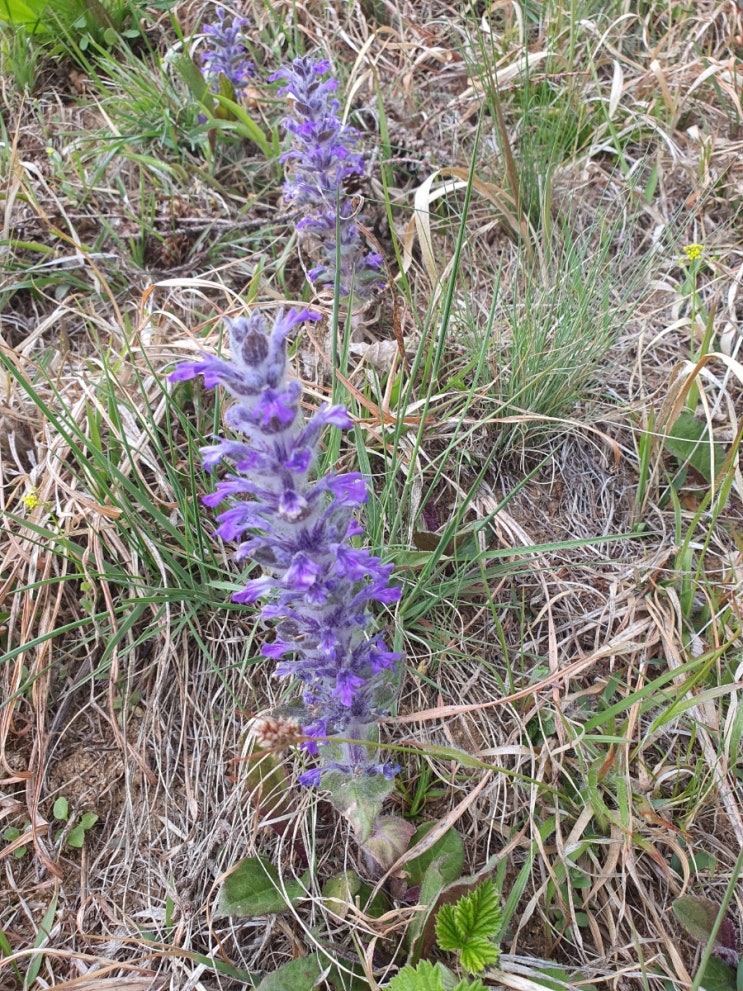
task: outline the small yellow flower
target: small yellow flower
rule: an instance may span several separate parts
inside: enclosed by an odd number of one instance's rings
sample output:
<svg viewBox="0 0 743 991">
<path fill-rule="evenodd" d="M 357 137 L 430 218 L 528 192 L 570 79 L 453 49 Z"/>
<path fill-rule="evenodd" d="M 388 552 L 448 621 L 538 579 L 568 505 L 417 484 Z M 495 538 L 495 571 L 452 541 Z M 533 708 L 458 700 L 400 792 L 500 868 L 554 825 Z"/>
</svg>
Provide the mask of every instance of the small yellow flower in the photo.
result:
<svg viewBox="0 0 743 991">
<path fill-rule="evenodd" d="M 21 498 L 21 503 L 31 510 L 40 504 L 40 500 L 35 489 L 33 489 Z"/>
<path fill-rule="evenodd" d="M 683 253 L 689 261 L 693 261 L 701 257 L 704 249 L 703 244 L 697 243 L 693 243 L 683 247 Z"/>
</svg>

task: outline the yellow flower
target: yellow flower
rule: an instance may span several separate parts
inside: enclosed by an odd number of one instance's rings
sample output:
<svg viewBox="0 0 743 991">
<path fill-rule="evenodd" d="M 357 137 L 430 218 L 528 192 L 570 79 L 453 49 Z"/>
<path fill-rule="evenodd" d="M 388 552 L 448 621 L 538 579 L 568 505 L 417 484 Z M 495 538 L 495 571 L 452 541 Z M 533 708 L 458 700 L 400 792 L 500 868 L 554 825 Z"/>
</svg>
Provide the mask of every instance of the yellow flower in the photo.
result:
<svg viewBox="0 0 743 991">
<path fill-rule="evenodd" d="M 689 261 L 693 261 L 697 259 L 702 255 L 704 248 L 703 244 L 697 243 L 693 243 L 683 247 L 683 253 Z"/>
<path fill-rule="evenodd" d="M 20 500 L 30 511 L 40 504 L 40 500 L 36 491 L 33 489 L 25 495 Z"/>
</svg>

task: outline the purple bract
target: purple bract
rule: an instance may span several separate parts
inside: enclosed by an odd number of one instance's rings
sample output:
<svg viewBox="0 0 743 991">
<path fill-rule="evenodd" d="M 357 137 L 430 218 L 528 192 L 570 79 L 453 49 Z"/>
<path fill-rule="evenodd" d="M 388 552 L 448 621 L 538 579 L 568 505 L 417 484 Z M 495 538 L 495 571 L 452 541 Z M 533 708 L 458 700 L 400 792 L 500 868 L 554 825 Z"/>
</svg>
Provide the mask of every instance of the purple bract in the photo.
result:
<svg viewBox="0 0 743 991">
<path fill-rule="evenodd" d="M 313 237 L 322 250 L 323 262 L 308 273 L 310 281 L 337 287 L 342 298 L 354 295 L 363 299 L 373 288 L 385 285 L 380 273 L 383 258 L 378 254 L 367 250 L 358 222 L 357 210 L 353 195 L 346 192 L 346 183 L 364 177 L 364 158 L 358 151 L 359 131 L 342 122 L 338 114 L 341 105 L 333 96 L 339 86 L 336 79 L 327 77 L 330 71 L 329 62 L 306 56 L 297 59 L 271 76 L 269 81 L 282 80 L 286 84 L 277 92 L 292 97 L 294 116 L 284 120 L 284 126 L 293 136 L 293 148 L 281 157 L 289 166 L 284 188 L 285 200 L 304 209 L 304 216 L 297 226 L 299 230 Z"/>
<path fill-rule="evenodd" d="M 202 375 L 206 387 L 222 386 L 238 401 L 226 412 L 226 422 L 247 439 L 243 441 L 221 438 L 201 451 L 208 471 L 223 461 L 235 467 L 203 501 L 208 506 L 228 505 L 218 516 L 217 534 L 224 540 L 237 540 L 236 560 L 250 560 L 262 567 L 262 576 L 250 580 L 232 599 L 243 604 L 263 600 L 263 618 L 275 622 L 275 638 L 261 652 L 277 661 L 276 676 L 299 679 L 304 685 L 303 702 L 308 714 L 303 732 L 313 737 L 343 736 L 355 741 L 368 739 L 364 729 L 385 713 L 398 654 L 388 651 L 381 634 L 368 636 L 370 602 L 393 603 L 400 598 L 400 589 L 390 584 L 392 567 L 351 541 L 364 531 L 352 515 L 368 498 L 366 482 L 359 473 L 314 475 L 320 436 L 326 425 L 345 430 L 353 424 L 345 407 L 324 405 L 305 421 L 299 407 L 301 384 L 289 378 L 285 339 L 296 323 L 319 318 L 307 310 L 280 313 L 271 329 L 260 311 L 227 322 L 232 354 L 231 361 L 209 356 L 178 366 L 169 379 L 177 382 Z M 359 774 L 394 775 L 395 768 L 374 762 L 377 753 L 367 746 L 348 744 L 343 763 L 328 763 L 327 769 Z M 321 768 L 303 775 L 303 783 L 317 783 Z M 305 744 L 307 751 L 318 754 L 316 742 Z"/>
<path fill-rule="evenodd" d="M 208 37 L 211 47 L 205 49 L 201 54 L 201 60 L 205 76 L 213 92 L 218 93 L 220 89 L 220 75 L 224 76 L 232 86 L 236 99 L 247 86 L 250 79 L 254 74 L 254 65 L 247 57 L 247 51 L 242 39 L 242 32 L 248 23 L 246 19 L 237 17 L 228 22 L 224 9 L 217 8 L 217 23 L 204 25 L 202 33 Z"/>
</svg>

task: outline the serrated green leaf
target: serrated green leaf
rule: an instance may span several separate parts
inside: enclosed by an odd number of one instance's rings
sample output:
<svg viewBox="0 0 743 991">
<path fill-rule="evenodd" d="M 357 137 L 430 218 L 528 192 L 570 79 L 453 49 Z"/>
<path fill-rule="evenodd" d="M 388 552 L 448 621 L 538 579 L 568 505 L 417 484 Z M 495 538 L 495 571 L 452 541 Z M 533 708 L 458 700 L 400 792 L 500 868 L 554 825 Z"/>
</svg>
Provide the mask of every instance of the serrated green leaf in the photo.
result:
<svg viewBox="0 0 743 991">
<path fill-rule="evenodd" d="M 435 928 L 437 941 L 440 949 L 449 952 L 453 952 L 461 950 L 466 940 L 466 935 L 460 932 L 454 905 L 443 905 L 437 914 Z"/>
<path fill-rule="evenodd" d="M 464 844 L 460 835 L 455 829 L 450 829 L 428 850 L 406 863 L 405 868 L 411 885 L 420 884 L 427 869 L 434 861 L 438 861 L 439 871 L 445 883 L 451 883 L 461 876 L 464 860 Z M 429 822 L 419 827 L 409 845 L 413 846 L 425 837 L 437 823 Z"/>
<path fill-rule="evenodd" d="M 482 982 L 479 977 L 474 977 L 471 981 L 464 980 L 459 982 L 451 991 L 485 991 L 485 986 Z"/>
<path fill-rule="evenodd" d="M 471 980 L 463 979 L 453 987 L 452 991 L 486 991 L 486 988 L 480 978 L 475 978 Z"/>
<path fill-rule="evenodd" d="M 69 809 L 68 800 L 63 796 L 56 799 L 53 806 L 53 817 L 59 821 L 67 821 L 69 816 Z"/>
<path fill-rule="evenodd" d="M 461 953 L 460 958 L 463 968 L 471 973 L 479 973 L 488 965 L 496 965 L 500 956 L 499 948 L 486 938 L 482 937 L 469 937 Z"/>
<path fill-rule="evenodd" d="M 499 948 L 490 941 L 499 934 L 502 916 L 498 902 L 498 891 L 492 881 L 487 881 L 463 897 L 454 905 L 443 905 L 437 914 L 435 926 L 437 942 L 442 950 L 460 953 L 462 966 L 472 973 L 480 972 L 487 964 L 495 964 L 499 957 Z"/>
<path fill-rule="evenodd" d="M 310 991 L 318 982 L 323 970 L 318 954 L 311 955 L 287 962 L 276 970 L 262 979 L 258 985 L 256 991 Z"/>
<path fill-rule="evenodd" d="M 439 968 L 428 961 L 420 961 L 416 967 L 408 966 L 403 967 L 400 971 L 390 982 L 389 987 L 390 991 L 445 991 L 441 972 Z"/>
<path fill-rule="evenodd" d="M 251 918 L 285 911 L 288 907 L 297 903 L 306 894 L 300 882 L 292 881 L 282 886 L 278 871 L 266 857 L 248 857 L 241 861 L 225 879 L 217 899 L 216 914 L 224 916 L 230 915 Z"/>
<path fill-rule="evenodd" d="M 493 938 L 498 935 L 501 924 L 502 915 L 499 904 L 499 893 L 492 881 L 484 883 L 474 890 L 467 898 L 472 904 L 472 935 L 481 936 L 485 938 Z"/>
<path fill-rule="evenodd" d="M 501 923 L 501 913 L 498 902 L 498 893 L 492 881 L 487 881 L 459 900 L 455 906 L 443 906 L 439 916 L 442 917 L 442 934 L 448 944 L 458 940 L 458 944 L 444 946 L 439 936 L 438 927 L 439 923 L 437 917 L 437 938 L 442 949 L 449 950 L 462 949 L 468 940 L 474 938 L 488 939 L 497 936 Z"/>
</svg>

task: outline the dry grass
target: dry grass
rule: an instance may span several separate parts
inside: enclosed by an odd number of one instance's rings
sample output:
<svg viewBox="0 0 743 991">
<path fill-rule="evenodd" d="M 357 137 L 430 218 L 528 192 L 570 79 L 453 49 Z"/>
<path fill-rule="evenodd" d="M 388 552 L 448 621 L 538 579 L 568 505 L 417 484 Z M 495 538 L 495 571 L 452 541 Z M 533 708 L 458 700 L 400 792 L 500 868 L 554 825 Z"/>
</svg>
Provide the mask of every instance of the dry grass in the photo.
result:
<svg viewBox="0 0 743 991">
<path fill-rule="evenodd" d="M 735 450 L 742 406 L 739 349 L 743 176 L 739 95 L 743 23 L 735 3 L 612 5 L 526 5 L 362 2 L 245 4 L 264 69 L 275 67 L 282 42 L 327 50 L 375 156 L 367 219 L 398 281 L 353 343 L 344 373 L 364 444 L 341 450 L 375 477 L 369 536 L 397 562 L 404 595 L 393 629 L 408 654 L 399 708 L 382 729 L 404 767 L 392 810 L 402 814 L 422 786 L 421 818 L 447 820 L 463 834 L 471 874 L 495 857 L 504 864 L 504 896 L 511 906 L 499 984 L 525 991 L 546 959 L 598 988 L 688 988 L 699 953 L 680 933 L 669 903 L 686 890 L 720 898 L 743 840 L 740 596 L 743 589 L 743 486 L 733 463 L 725 501 L 694 473 L 671 495 L 667 478 L 677 469 L 663 442 L 664 417 L 684 403 L 683 383 L 698 382 L 716 441 Z M 273 167 L 249 144 L 223 145 L 210 172 L 194 151 L 125 132 L 127 95 L 65 61 L 48 65 L 34 97 L 15 92 L 7 56 L 3 74 L 5 199 L 0 259 L 2 512 L 1 824 L 31 831 L 1 848 L 0 924 L 14 955 L 0 965 L 0 986 L 14 988 L 41 946 L 38 987 L 232 988 L 318 946 L 346 968 L 358 959 L 351 934 L 367 947 L 366 976 L 383 986 L 393 974 L 412 908 L 397 901 L 380 920 L 353 909 L 343 924 L 331 916 L 320 890 L 327 877 L 364 866 L 331 805 L 299 789 L 282 835 L 265 827 L 245 781 L 247 717 L 285 701 L 258 655 L 260 634 L 249 613 L 226 604 L 235 565 L 205 537 L 211 524 L 196 502 L 208 483 L 188 455 L 219 424 L 219 412 L 196 392 L 168 400 L 161 371 L 172 361 L 218 344 L 218 318 L 249 298 L 271 307 L 300 296 L 303 280 Z M 566 232 L 588 246 L 576 270 L 608 287 L 621 327 L 576 395 L 536 399 L 515 386 L 514 341 L 534 312 L 540 329 L 576 311 L 564 279 Z M 240 857 L 265 852 L 287 880 L 304 876 L 303 850 L 314 857 L 307 898 L 293 913 L 254 920 L 216 918 L 211 910 L 221 878 Z M 707 362 L 693 369 L 704 332 L 683 292 L 682 245 L 705 244 L 696 293 L 713 329 Z M 322 334 L 299 345 L 298 368 L 313 400 L 329 395 L 331 378 Z M 80 852 L 68 847 L 51 812 L 59 796 L 100 817 Z M 166 15 L 152 22 L 151 43 L 163 54 L 176 43 Z M 258 91 L 250 111 L 268 127 L 283 111 Z M 172 8 L 186 36 L 195 29 L 202 7 L 184 2 Z M 546 366 L 535 354 L 520 372 L 529 387 Z M 393 395 L 398 338 L 410 361 Z M 470 211 L 452 178 L 474 175 Z M 697 853 L 713 855 L 714 867 L 694 870 Z M 445 746 L 479 759 L 457 763 Z M 741 923 L 740 884 L 731 911 Z"/>
</svg>

